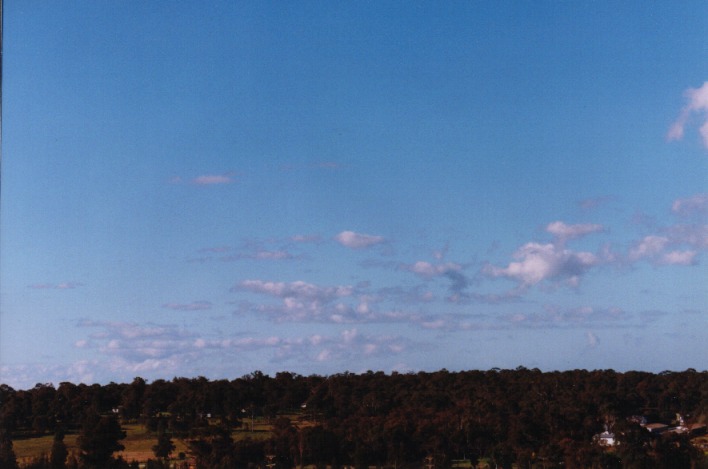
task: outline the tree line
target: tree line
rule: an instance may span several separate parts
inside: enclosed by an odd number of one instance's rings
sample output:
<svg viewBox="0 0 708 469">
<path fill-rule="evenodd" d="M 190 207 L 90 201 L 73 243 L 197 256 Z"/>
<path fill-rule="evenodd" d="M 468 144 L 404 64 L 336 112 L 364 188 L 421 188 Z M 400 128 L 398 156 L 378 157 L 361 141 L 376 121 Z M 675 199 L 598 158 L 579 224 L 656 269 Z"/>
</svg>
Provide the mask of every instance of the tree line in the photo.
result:
<svg viewBox="0 0 708 469">
<path fill-rule="evenodd" d="M 284 468 L 311 466 L 318 468 L 423 467 L 447 468 L 460 459 L 475 463 L 483 458 L 497 467 L 640 468 L 668 467 L 677 468 L 708 467 L 704 453 L 688 440 L 690 435 L 677 433 L 655 438 L 631 418 L 639 415 L 651 422 L 673 423 L 678 413 L 689 422 L 704 422 L 708 416 L 708 372 L 692 370 L 658 373 L 573 370 L 548 372 L 520 367 L 514 370 L 400 373 L 369 372 L 303 376 L 283 371 L 272 377 L 257 371 L 233 380 L 209 380 L 203 377 L 148 381 L 138 377 L 126 384 L 37 384 L 33 389 L 19 390 L 0 384 L 0 467 L 11 468 L 12 440 L 54 433 L 58 452 L 57 461 L 38 462 L 36 467 L 129 467 L 129 463 L 113 458 L 113 452 L 121 450 L 122 424 L 138 422 L 155 434 L 155 468 L 173 452 L 172 438 L 187 440 L 190 454 L 199 468 L 273 467 Z M 61 453 L 61 437 L 69 431 L 79 434 L 80 453 L 74 460 Z M 607 428 L 612 430 L 620 444 L 610 449 L 599 446 L 593 437 Z M 270 430 L 264 439 L 252 433 L 253 421 L 268 421 Z"/>
</svg>

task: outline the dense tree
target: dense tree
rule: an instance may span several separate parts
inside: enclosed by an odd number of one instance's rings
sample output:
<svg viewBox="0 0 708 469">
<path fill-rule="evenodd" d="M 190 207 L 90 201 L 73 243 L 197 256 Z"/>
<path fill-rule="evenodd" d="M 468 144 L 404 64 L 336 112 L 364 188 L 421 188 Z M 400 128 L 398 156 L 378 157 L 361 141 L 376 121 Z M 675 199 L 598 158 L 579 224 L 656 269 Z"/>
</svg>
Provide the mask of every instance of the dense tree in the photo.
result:
<svg viewBox="0 0 708 469">
<path fill-rule="evenodd" d="M 175 444 L 170 437 L 167 430 L 166 425 L 164 420 L 161 420 L 158 426 L 157 435 L 157 443 L 152 448 L 155 455 L 158 459 L 168 459 L 170 455 L 176 448 Z"/>
<path fill-rule="evenodd" d="M 121 394 L 121 411 L 124 418 L 128 420 L 138 419 L 141 413 L 142 405 L 141 405 L 147 384 L 143 378 L 137 377 L 136 376 L 130 385 L 126 386 Z"/>
<path fill-rule="evenodd" d="M 213 429 L 210 435 L 189 440 L 188 444 L 190 452 L 195 459 L 197 469 L 211 469 L 230 468 L 235 467 L 238 458 L 236 450 L 236 446 L 231 436 L 230 430 L 224 426 L 218 426 Z"/>
<path fill-rule="evenodd" d="M 702 453 L 689 442 L 687 436 L 680 434 L 670 434 L 657 439 L 652 442 L 653 455 L 656 467 L 662 467 L 676 469 L 690 469 L 695 467 L 696 463 L 704 459 Z"/>
<path fill-rule="evenodd" d="M 617 453 L 621 460 L 624 468 L 629 469 L 641 469 L 653 467 L 653 463 L 650 457 L 649 452 L 651 441 L 650 435 L 636 423 L 620 423 L 615 429 L 617 438 L 619 442 Z"/>
<path fill-rule="evenodd" d="M 8 432 L 1 428 L 0 429 L 0 467 L 4 469 L 16 469 L 18 466 L 16 456 L 14 452 L 13 445 Z"/>
<path fill-rule="evenodd" d="M 388 374 L 370 371 L 362 374 L 343 373 L 325 377 L 281 372 L 272 377 L 258 371 L 233 380 L 211 381 L 203 377 L 147 381 L 137 377 L 129 384 L 94 385 L 62 383 L 56 389 L 50 384 L 40 384 L 28 390 L 16 390 L 0 384 L 0 427 L 19 439 L 57 428 L 80 432 L 81 462 L 92 465 L 89 447 L 96 444 L 98 423 L 113 427 L 114 443 L 104 442 L 103 456 L 116 466 L 111 456 L 122 436 L 115 415 L 130 423 L 140 422 L 157 434 L 156 455 L 169 454 L 171 438 L 189 439 L 191 452 L 203 467 L 244 467 L 250 464 L 263 464 L 266 454 L 275 454 L 280 467 L 359 465 L 396 466 L 419 465 L 429 456 L 437 467 L 449 466 L 452 459 L 488 459 L 502 466 L 537 467 L 562 465 L 569 468 L 661 467 L 673 459 L 675 467 L 700 466 L 704 459 L 685 436 L 657 436 L 628 421 L 628 416 L 643 415 L 651 421 L 672 422 L 678 413 L 693 423 L 708 418 L 708 372 L 617 372 L 610 370 L 548 372 L 520 367 L 514 370 L 503 370 Z M 621 444 L 609 451 L 593 443 L 593 436 L 603 431 L 608 424 Z M 231 433 L 243 420 L 250 422 L 243 433 L 252 439 L 231 439 Z M 262 425 L 250 426 L 251 420 L 269 422 L 267 437 Z"/>
<path fill-rule="evenodd" d="M 55 433 L 50 455 L 49 461 L 52 469 L 62 469 L 66 468 L 66 462 L 68 454 L 67 448 L 64 442 L 64 432 L 60 429 Z"/>
<path fill-rule="evenodd" d="M 114 416 L 101 416 L 97 414 L 89 414 L 84 421 L 78 440 L 80 452 L 80 458 L 84 468 L 89 469 L 102 469 L 114 466 L 113 453 L 125 449 L 119 441 L 126 437 L 126 433 L 122 430 L 118 421 Z"/>
<path fill-rule="evenodd" d="M 301 465 L 301 460 L 300 455 L 303 454 L 301 443 L 299 438 L 297 430 L 292 424 L 290 419 L 283 417 L 279 417 L 274 421 L 272 431 L 272 436 L 266 444 L 266 451 L 275 456 L 275 460 L 279 467 L 289 468 Z"/>
</svg>

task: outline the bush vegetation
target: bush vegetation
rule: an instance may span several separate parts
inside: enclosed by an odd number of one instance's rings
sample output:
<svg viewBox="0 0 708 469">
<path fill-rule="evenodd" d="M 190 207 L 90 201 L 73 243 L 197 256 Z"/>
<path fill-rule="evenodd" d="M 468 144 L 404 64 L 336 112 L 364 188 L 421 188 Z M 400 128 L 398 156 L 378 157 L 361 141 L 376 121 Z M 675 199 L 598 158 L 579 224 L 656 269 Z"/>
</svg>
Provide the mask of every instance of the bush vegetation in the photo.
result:
<svg viewBox="0 0 708 469">
<path fill-rule="evenodd" d="M 13 445 L 43 438 L 52 451 L 33 455 L 33 461 L 22 461 L 26 468 L 70 467 L 85 468 L 132 467 L 119 454 L 137 428 L 142 432 L 143 449 L 153 452 L 148 467 L 161 467 L 188 459 L 199 468 L 280 467 L 430 467 L 471 467 L 483 461 L 496 467 L 637 468 L 708 468 L 704 454 L 685 432 L 655 437 L 633 421 L 635 416 L 670 424 L 680 415 L 688 422 L 704 422 L 708 414 L 708 372 L 616 372 L 612 370 L 550 372 L 521 368 L 511 370 L 415 373 L 345 373 L 328 376 L 302 376 L 284 371 L 271 377 L 258 371 L 234 380 L 209 380 L 203 377 L 148 381 L 138 378 L 127 384 L 39 384 L 29 390 L 16 390 L 0 384 L 0 458 L 0 467 L 12 467 Z M 607 449 L 593 440 L 607 425 L 615 434 L 620 445 Z"/>
</svg>

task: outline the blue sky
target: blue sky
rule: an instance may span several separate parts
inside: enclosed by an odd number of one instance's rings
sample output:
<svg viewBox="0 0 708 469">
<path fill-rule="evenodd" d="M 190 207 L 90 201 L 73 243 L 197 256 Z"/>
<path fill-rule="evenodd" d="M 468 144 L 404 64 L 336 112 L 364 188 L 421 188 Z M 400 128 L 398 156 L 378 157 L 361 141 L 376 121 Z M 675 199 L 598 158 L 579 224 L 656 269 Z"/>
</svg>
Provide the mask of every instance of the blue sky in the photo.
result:
<svg viewBox="0 0 708 469">
<path fill-rule="evenodd" d="M 101 382 L 196 376 L 231 379 L 253 371 L 330 374 L 341 372 L 534 367 L 544 370 L 583 368 L 659 370 L 706 369 L 708 330 L 708 114 L 708 4 L 651 2 L 213 2 L 5 2 L 1 243 L 0 381 L 22 389 L 38 382 Z"/>
</svg>

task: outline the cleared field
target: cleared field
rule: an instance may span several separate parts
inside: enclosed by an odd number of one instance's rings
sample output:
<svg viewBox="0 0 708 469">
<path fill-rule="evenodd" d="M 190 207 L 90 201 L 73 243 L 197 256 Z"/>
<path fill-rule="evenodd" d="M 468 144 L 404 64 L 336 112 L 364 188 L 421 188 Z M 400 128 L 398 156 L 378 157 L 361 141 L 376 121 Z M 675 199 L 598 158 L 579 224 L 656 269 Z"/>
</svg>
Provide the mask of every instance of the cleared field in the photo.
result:
<svg viewBox="0 0 708 469">
<path fill-rule="evenodd" d="M 120 441 L 126 447 L 123 451 L 116 453 L 115 456 L 121 456 L 127 461 L 145 461 L 150 458 L 155 458 L 152 448 L 156 443 L 156 436 L 148 432 L 140 425 L 122 425 L 123 430 L 126 431 L 126 438 Z M 41 437 L 17 440 L 13 441 L 13 448 L 19 462 L 28 462 L 33 458 L 39 457 L 43 454 L 50 454 L 53 441 L 53 435 L 47 435 Z M 64 441 L 69 453 L 78 453 L 77 441 L 78 435 L 74 434 L 65 435 Z M 172 455 L 175 456 L 181 452 L 187 452 L 187 445 L 183 440 L 173 439 L 176 448 Z"/>
<path fill-rule="evenodd" d="M 150 432 L 140 424 L 121 425 L 127 436 L 120 442 L 126 447 L 123 451 L 115 453 L 115 457 L 120 456 L 127 461 L 137 461 L 141 462 L 155 458 L 152 448 L 157 442 L 156 434 Z M 46 435 L 41 437 L 13 440 L 13 448 L 19 463 L 25 463 L 44 454 L 49 456 L 53 442 L 53 435 Z M 271 435 L 272 426 L 266 419 L 255 419 L 252 430 L 250 420 L 244 423 L 243 427 L 232 433 L 232 438 L 236 441 L 247 438 L 258 440 L 266 439 Z M 67 434 L 63 440 L 67 447 L 69 454 L 78 453 L 77 434 Z M 171 456 L 175 457 L 181 452 L 188 453 L 188 447 L 186 441 L 174 438 L 173 442 L 176 447 Z M 307 423 L 300 423 L 302 427 Z"/>
<path fill-rule="evenodd" d="M 136 424 L 134 425 L 124 425 L 123 428 L 128 436 L 120 442 L 125 446 L 124 450 L 115 454 L 115 456 L 121 456 L 127 461 L 144 461 L 155 458 L 152 448 L 157 442 L 157 438 L 155 434 L 148 431 L 141 425 Z M 172 439 L 176 448 L 172 454 L 173 458 L 181 452 L 187 452 L 188 448 L 185 442 L 179 439 Z"/>
<path fill-rule="evenodd" d="M 53 434 L 41 437 L 17 440 L 13 441 L 13 448 L 19 462 L 27 462 L 32 458 L 41 456 L 43 454 L 50 454 L 53 441 Z M 71 453 L 77 451 L 77 444 L 76 446 L 77 435 L 70 434 L 65 436 L 64 441 L 70 454 Z"/>
</svg>

